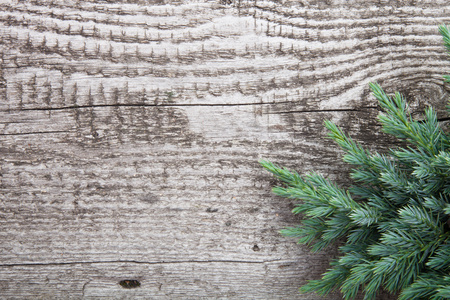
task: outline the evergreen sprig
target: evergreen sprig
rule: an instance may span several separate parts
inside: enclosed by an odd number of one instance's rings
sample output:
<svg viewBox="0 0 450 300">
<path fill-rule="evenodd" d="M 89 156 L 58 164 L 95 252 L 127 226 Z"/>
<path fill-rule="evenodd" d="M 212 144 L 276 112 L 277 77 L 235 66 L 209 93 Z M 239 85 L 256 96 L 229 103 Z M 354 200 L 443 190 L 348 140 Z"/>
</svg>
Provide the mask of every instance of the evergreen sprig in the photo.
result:
<svg viewBox="0 0 450 300">
<path fill-rule="evenodd" d="M 354 184 L 349 190 L 342 189 L 319 174 L 311 173 L 303 176 L 265 160 L 259 162 L 285 185 L 273 188 L 273 192 L 280 196 L 293 199 L 297 202 L 292 213 L 305 215 L 299 226 L 287 228 L 281 231 L 284 235 L 297 238 L 299 243 L 309 245 L 315 253 L 339 240 L 344 242 L 339 248 L 340 256 L 331 262 L 331 268 L 318 280 L 312 280 L 299 289 L 303 292 L 315 292 L 324 295 L 339 288 L 345 299 L 353 299 L 361 289 L 366 300 L 375 299 L 378 292 L 383 289 L 391 293 L 400 293 L 399 300 L 424 299 L 450 299 L 450 139 L 442 129 L 433 108 L 426 109 L 422 121 L 411 118 L 407 102 L 399 92 L 388 96 L 377 83 L 371 83 L 370 88 L 383 111 L 378 118 L 381 123 L 383 132 L 392 135 L 409 144 L 406 148 L 391 149 L 385 154 L 371 153 L 344 133 L 341 128 L 329 121 L 324 121 L 330 137 L 345 151 L 344 161 L 354 166 L 351 174 Z M 450 32 L 443 24 L 439 29 L 443 37 L 445 47 L 450 51 Z M 445 78 L 450 83 L 450 76 Z"/>
</svg>

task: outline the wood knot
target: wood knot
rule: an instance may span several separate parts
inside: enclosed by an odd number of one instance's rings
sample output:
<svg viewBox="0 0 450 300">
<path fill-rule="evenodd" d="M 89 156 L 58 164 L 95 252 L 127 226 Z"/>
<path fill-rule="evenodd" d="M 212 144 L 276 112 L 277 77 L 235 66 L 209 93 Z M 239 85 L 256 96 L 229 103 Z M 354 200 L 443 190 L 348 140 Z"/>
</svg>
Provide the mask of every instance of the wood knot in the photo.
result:
<svg viewBox="0 0 450 300">
<path fill-rule="evenodd" d="M 123 280 L 119 282 L 119 285 L 124 288 L 126 289 L 130 289 L 140 287 L 141 284 L 140 283 L 138 280 L 126 279 L 128 280 Z"/>
</svg>

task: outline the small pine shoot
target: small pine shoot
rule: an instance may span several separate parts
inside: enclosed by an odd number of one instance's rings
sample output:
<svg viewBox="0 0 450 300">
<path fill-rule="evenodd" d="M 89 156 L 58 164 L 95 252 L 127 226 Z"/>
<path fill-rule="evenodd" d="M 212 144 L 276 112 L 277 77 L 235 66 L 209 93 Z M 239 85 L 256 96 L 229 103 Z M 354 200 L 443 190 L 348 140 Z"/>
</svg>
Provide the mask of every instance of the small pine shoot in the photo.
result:
<svg viewBox="0 0 450 300">
<path fill-rule="evenodd" d="M 283 186 L 273 188 L 274 194 L 295 200 L 294 214 L 303 213 L 304 217 L 299 226 L 283 229 L 281 234 L 296 238 L 299 243 L 310 246 L 313 252 L 319 251 L 339 240 L 344 243 L 339 249 L 340 256 L 332 261 L 330 268 L 319 280 L 312 280 L 299 289 L 303 292 L 315 292 L 323 296 L 339 288 L 345 299 L 354 299 L 359 291 L 363 292 L 365 300 L 374 300 L 381 289 L 399 295 L 399 300 L 425 299 L 450 299 L 450 138 L 441 128 L 433 108 L 426 109 L 422 121 L 415 121 L 408 112 L 408 105 L 401 94 L 387 95 L 377 83 L 370 83 L 370 89 L 384 112 L 378 117 L 384 132 L 406 142 L 409 147 L 392 149 L 386 154 L 371 153 L 349 137 L 337 126 L 329 121 L 324 122 L 330 136 L 345 152 L 343 160 L 355 167 L 350 174 L 355 184 L 346 191 L 318 174 L 313 173 L 303 176 L 265 160 L 260 161 L 261 165 L 282 182 Z M 443 24 L 439 29 L 447 49 L 450 54 L 450 31 Z M 445 80 L 450 83 L 450 76 L 446 76 Z"/>
</svg>

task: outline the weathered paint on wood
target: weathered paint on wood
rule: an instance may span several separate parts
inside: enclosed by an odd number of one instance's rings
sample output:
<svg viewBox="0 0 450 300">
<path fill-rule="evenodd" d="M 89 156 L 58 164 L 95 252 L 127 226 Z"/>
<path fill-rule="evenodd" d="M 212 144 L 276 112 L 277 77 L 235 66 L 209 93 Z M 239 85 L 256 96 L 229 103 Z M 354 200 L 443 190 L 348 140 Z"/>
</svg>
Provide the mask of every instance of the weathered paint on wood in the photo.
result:
<svg viewBox="0 0 450 300">
<path fill-rule="evenodd" d="M 382 149 L 393 141 L 379 133 L 376 102 L 369 94 L 367 82 L 377 81 L 390 91 L 399 90 L 407 96 L 417 114 L 430 104 L 439 107 L 441 116 L 449 94 L 440 77 L 450 68 L 436 25 L 450 22 L 450 5 L 447 0 L 412 1 L 366 0 L 233 1 L 101 0 L 0 1 L 0 254 L 0 298 L 5 299 L 191 299 L 205 298 L 241 299 L 318 299 L 317 295 L 298 295 L 298 287 L 308 279 L 318 278 L 335 254 L 333 249 L 314 255 L 278 233 L 278 229 L 296 224 L 299 219 L 291 215 L 292 202 L 271 195 L 272 178 L 259 167 L 257 161 L 262 157 L 305 173 L 314 169 L 345 185 L 348 167 L 339 161 L 340 151 L 324 136 L 323 119 L 333 119 L 357 140 L 373 149 Z M 132 279 L 140 283 L 140 287 L 128 288 Z M 340 299 L 339 293 L 326 299 Z"/>
</svg>

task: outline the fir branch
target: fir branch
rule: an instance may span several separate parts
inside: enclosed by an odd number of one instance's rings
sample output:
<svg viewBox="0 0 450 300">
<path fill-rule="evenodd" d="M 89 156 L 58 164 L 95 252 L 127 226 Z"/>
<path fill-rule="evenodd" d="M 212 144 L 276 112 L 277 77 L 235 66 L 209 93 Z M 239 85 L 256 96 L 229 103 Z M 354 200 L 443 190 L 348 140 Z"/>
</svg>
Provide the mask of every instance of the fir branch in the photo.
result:
<svg viewBox="0 0 450 300">
<path fill-rule="evenodd" d="M 355 224 L 357 225 L 361 225 L 370 226 L 370 225 L 378 223 L 381 217 L 382 217 L 381 213 L 376 207 L 372 207 L 368 205 L 364 205 L 360 207 L 355 209 L 354 209 L 350 215 L 350 217 Z"/>
<path fill-rule="evenodd" d="M 423 208 L 410 205 L 408 205 L 399 210 L 398 214 L 401 219 L 401 222 L 410 225 L 412 230 L 422 231 L 423 232 L 427 232 L 429 235 L 434 234 L 436 237 L 443 233 L 439 219 L 434 217 L 431 213 Z"/>
<path fill-rule="evenodd" d="M 377 83 L 370 83 L 373 93 L 378 100 L 385 113 L 380 115 L 379 119 L 382 125 L 382 130 L 386 133 L 393 135 L 400 139 L 406 140 L 414 145 L 427 153 L 434 154 L 443 149 L 446 140 L 442 139 L 443 135 L 438 123 L 436 114 L 432 108 L 428 108 L 425 112 L 425 121 L 414 121 L 407 111 L 409 107 L 401 94 L 397 93 L 392 97 L 388 96 Z"/>
<path fill-rule="evenodd" d="M 399 299 L 450 299 L 450 140 L 441 128 L 435 112 L 432 108 L 425 109 L 423 121 L 416 121 L 410 116 L 408 104 L 399 92 L 389 97 L 377 83 L 370 83 L 370 89 L 384 112 L 378 117 L 384 132 L 409 143 L 409 147 L 392 149 L 385 154 L 371 153 L 343 132 L 341 128 L 329 121 L 325 121 L 325 127 L 329 130 L 328 137 L 334 140 L 345 152 L 343 160 L 354 166 L 351 176 L 355 183 L 350 189 L 344 190 L 315 172 L 302 176 L 297 173 L 262 160 L 260 164 L 282 182 L 282 186 L 273 188 L 274 194 L 295 200 L 294 214 L 304 214 L 299 226 L 282 229 L 281 234 L 298 239 L 298 243 L 311 247 L 314 253 L 338 241 L 343 244 L 339 247 L 340 257 L 331 263 L 332 268 L 325 272 L 320 280 L 312 280 L 300 288 L 302 292 L 316 292 L 324 296 L 339 287 L 345 299 L 354 299 L 362 289 L 366 300 L 376 300 L 377 292 L 382 288 L 392 293 L 401 292 Z M 450 54 L 450 34 L 447 26 L 440 26 L 445 46 Z"/>
<path fill-rule="evenodd" d="M 305 285 L 300 288 L 300 292 L 304 293 L 315 292 L 320 295 L 324 296 L 337 289 L 343 283 L 350 273 L 350 269 L 346 267 L 341 265 L 335 261 L 334 261 L 329 264 L 334 267 L 330 269 L 325 272 L 321 280 L 311 280 Z"/>
<path fill-rule="evenodd" d="M 290 186 L 294 186 L 294 187 L 299 185 L 306 184 L 305 183 L 299 175 L 295 172 L 291 172 L 286 168 L 281 168 L 266 160 L 260 160 L 259 162 L 264 168 L 270 172 L 277 178 L 286 184 Z"/>
<path fill-rule="evenodd" d="M 340 128 L 330 121 L 326 120 L 324 123 L 325 127 L 329 130 L 328 137 L 337 143 L 341 148 L 347 152 L 343 159 L 346 162 L 354 165 L 365 166 L 369 164 L 370 157 L 370 153 L 363 149 L 362 146 L 356 143 L 349 137 L 344 134 L 341 128 Z"/>
<path fill-rule="evenodd" d="M 423 203 L 424 207 L 429 209 L 433 212 L 438 214 L 444 212 L 446 206 L 448 201 L 446 200 L 446 196 L 440 193 L 439 198 L 435 196 L 424 197 L 424 201 Z"/>
<path fill-rule="evenodd" d="M 440 25 L 439 27 L 439 31 L 443 39 L 444 45 L 449 53 L 450 55 L 450 33 L 448 27 L 445 25 Z"/>
<path fill-rule="evenodd" d="M 415 282 L 408 287 L 403 290 L 399 297 L 399 300 L 414 300 L 425 299 L 442 300 L 450 298 L 450 294 L 448 293 L 450 289 L 450 277 L 444 275 L 440 273 L 430 272 L 424 274 L 418 278 Z"/>
<path fill-rule="evenodd" d="M 450 244 L 447 243 L 440 245 L 440 247 L 436 250 L 434 254 L 429 260 L 426 264 L 426 265 L 432 269 L 442 271 L 450 271 Z"/>
</svg>

